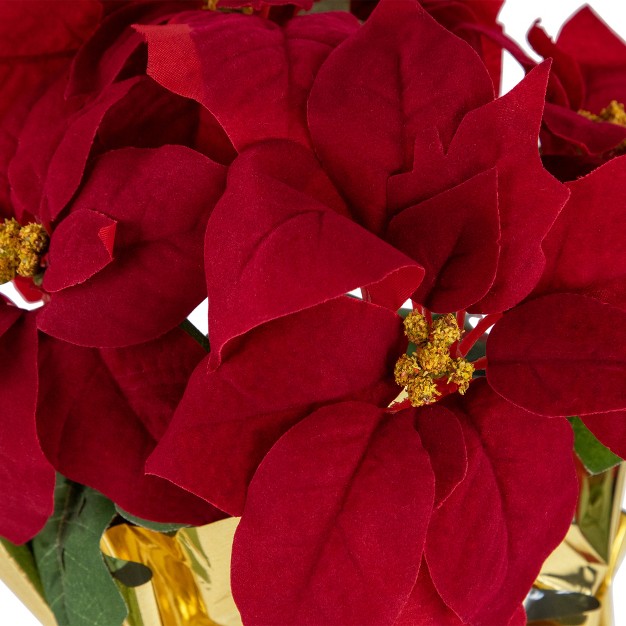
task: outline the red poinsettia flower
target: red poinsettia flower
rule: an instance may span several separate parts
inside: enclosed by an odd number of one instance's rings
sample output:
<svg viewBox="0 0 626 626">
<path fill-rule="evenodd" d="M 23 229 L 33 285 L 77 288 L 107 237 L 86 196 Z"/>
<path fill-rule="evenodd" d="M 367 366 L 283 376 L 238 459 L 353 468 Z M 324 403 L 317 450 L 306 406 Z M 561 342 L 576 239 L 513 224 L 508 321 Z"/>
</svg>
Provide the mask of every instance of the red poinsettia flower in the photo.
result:
<svg viewBox="0 0 626 626">
<path fill-rule="evenodd" d="M 18 67 L 1 89 L 3 105 L 17 93 L 16 109 L 9 108 L 3 130 L 12 141 L 1 142 L 3 177 L 10 185 L 10 198 L 3 198 L 4 223 L 0 227 L 0 271 L 3 283 L 18 274 L 20 290 L 43 297 L 44 307 L 25 313 L 2 302 L 0 342 L 6 370 L 1 387 L 5 434 L 0 444 L 5 514 L 0 522 L 0 533 L 19 543 L 37 532 L 52 510 L 53 467 L 72 479 L 97 488 L 139 517 L 206 522 L 220 515 L 214 508 L 165 482 L 144 477 L 143 464 L 171 416 L 190 372 L 204 354 L 183 332 L 174 328 L 205 295 L 202 266 L 203 230 L 210 211 L 223 186 L 224 167 L 189 147 L 164 143 L 192 141 L 200 116 L 160 129 L 159 116 L 190 112 L 199 108 L 165 91 L 143 75 L 117 81 L 119 74 L 134 71 L 134 51 L 144 43 L 130 26 L 142 11 L 150 20 L 162 20 L 165 4 L 124 5 L 109 15 L 75 56 L 80 35 L 93 31 L 101 11 L 98 3 L 43 3 L 53 14 L 42 40 L 37 29 L 27 32 L 34 45 L 25 50 L 39 53 Z M 0 3 L 0 9 L 21 27 L 42 3 Z M 163 293 L 163 284 L 184 290 L 177 299 Z M 80 348 L 54 338 L 61 336 L 94 348 Z M 128 349 L 103 349 L 99 346 L 119 346 L 151 340 Z M 132 304 L 146 299 L 153 304 L 141 311 Z M 101 69 L 87 80 L 84 73 L 88 67 Z M 102 32 L 116 36 L 105 47 Z M 40 278 L 44 270 L 42 290 L 29 277 Z M 119 49 L 124 36 L 135 41 Z M 79 93 L 65 98 L 68 89 Z M 20 108 L 27 99 L 28 112 Z M 69 81 L 66 74 L 73 59 Z"/>
<path fill-rule="evenodd" d="M 492 387 L 510 401 L 542 415 L 580 416 L 601 441 L 622 458 L 626 457 L 626 367 L 623 360 L 626 347 L 626 258 L 624 243 L 626 237 L 625 194 L 623 182 L 626 178 L 626 157 L 615 158 L 585 177 L 567 184 L 572 195 L 544 243 L 547 263 L 544 275 L 529 300 L 507 313 L 493 328 L 487 344 L 488 378 Z"/>
</svg>

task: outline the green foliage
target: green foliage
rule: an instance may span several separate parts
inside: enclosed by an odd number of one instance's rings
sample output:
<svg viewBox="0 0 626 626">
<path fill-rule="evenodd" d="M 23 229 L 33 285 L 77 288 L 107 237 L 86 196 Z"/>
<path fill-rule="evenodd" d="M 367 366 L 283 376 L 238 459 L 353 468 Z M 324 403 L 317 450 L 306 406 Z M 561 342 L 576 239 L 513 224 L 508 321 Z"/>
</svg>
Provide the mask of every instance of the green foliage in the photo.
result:
<svg viewBox="0 0 626 626">
<path fill-rule="evenodd" d="M 578 417 L 573 417 L 569 419 L 574 432 L 575 440 L 574 448 L 577 454 L 583 464 L 590 474 L 599 474 L 619 464 L 623 460 L 613 453 L 600 442 Z"/>
<path fill-rule="evenodd" d="M 116 505 L 116 509 L 119 515 L 121 516 L 126 520 L 138 526 L 154 531 L 168 534 L 173 533 L 180 529 L 189 526 L 184 524 L 154 522 L 137 517 L 125 511 Z"/>
<path fill-rule="evenodd" d="M 33 550 L 47 601 L 60 626 L 120 626 L 127 615 L 126 607 L 106 566 L 99 547 L 101 537 L 116 513 L 113 503 L 97 492 L 58 476 L 55 492 L 55 511 L 45 527 L 33 540 Z"/>
</svg>

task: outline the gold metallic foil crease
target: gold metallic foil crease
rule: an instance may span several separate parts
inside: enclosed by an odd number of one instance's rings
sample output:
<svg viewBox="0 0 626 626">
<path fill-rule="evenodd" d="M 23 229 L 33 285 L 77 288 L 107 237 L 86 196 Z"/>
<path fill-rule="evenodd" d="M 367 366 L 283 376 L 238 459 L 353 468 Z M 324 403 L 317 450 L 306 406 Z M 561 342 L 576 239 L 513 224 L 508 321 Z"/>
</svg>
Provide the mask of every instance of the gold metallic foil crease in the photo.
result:
<svg viewBox="0 0 626 626">
<path fill-rule="evenodd" d="M 130 588 L 117 582 L 129 608 L 129 615 L 124 626 L 241 626 L 241 619 L 230 592 L 230 562 L 234 532 L 238 523 L 238 518 L 231 518 L 201 527 L 181 529 L 172 536 L 125 524 L 115 526 L 106 531 L 102 538 L 101 547 L 104 554 L 123 560 L 137 562 L 147 566 L 154 573 L 151 581 L 138 587 Z"/>
<path fill-rule="evenodd" d="M 535 588 L 580 593 L 596 597 L 602 605 L 599 609 L 583 614 L 557 619 L 530 623 L 545 626 L 616 626 L 610 589 L 615 574 L 623 559 L 626 548 L 626 516 L 621 509 L 621 505 L 626 475 L 626 463 L 596 475 L 589 475 L 581 466 L 579 470 L 580 492 L 575 518 L 565 539 L 547 559 L 535 584 Z"/>
</svg>

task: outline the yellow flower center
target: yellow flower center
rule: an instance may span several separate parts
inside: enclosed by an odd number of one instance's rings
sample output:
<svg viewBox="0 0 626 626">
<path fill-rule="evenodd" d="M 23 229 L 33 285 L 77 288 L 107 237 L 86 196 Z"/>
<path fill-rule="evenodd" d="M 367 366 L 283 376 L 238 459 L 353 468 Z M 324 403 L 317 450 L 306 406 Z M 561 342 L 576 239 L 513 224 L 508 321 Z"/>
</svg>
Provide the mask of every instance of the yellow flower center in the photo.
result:
<svg viewBox="0 0 626 626">
<path fill-rule="evenodd" d="M 595 114 L 585 110 L 579 110 L 578 113 L 587 119 L 598 122 L 608 122 L 622 126 L 626 126 L 626 113 L 624 104 L 620 103 L 615 100 L 613 100 L 607 107 L 603 108 L 599 114 Z"/>
<path fill-rule="evenodd" d="M 41 271 L 41 258 L 47 250 L 49 241 L 48 234 L 42 225 L 34 223 L 21 226 L 15 219 L 11 218 L 4 221 L 0 226 L 0 284 L 9 282 L 17 276 L 33 277 Z"/>
<path fill-rule="evenodd" d="M 433 403 L 441 394 L 436 384 L 447 377 L 447 382 L 457 384 L 459 393 L 463 394 L 467 391 L 474 372 L 474 366 L 464 358 L 453 359 L 450 354 L 450 347 L 461 338 L 462 332 L 453 313 L 443 315 L 430 324 L 422 314 L 417 311 L 411 311 L 404 321 L 405 335 L 417 347 L 412 355 L 402 355 L 396 363 L 394 374 L 397 384 L 404 388 L 412 406 L 417 407 Z"/>
</svg>

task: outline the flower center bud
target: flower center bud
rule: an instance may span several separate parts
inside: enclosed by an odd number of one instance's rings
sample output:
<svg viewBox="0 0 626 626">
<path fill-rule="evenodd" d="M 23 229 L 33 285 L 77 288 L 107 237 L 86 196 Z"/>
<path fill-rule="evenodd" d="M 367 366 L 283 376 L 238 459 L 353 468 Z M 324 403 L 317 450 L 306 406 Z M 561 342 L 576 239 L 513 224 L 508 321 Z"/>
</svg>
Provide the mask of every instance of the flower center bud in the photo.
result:
<svg viewBox="0 0 626 626">
<path fill-rule="evenodd" d="M 626 126 L 626 113 L 624 104 L 620 103 L 615 100 L 612 100 L 609 105 L 601 110 L 599 114 L 595 114 L 585 110 L 579 110 L 578 113 L 587 119 L 598 122 L 608 122 L 622 126 Z"/>
<path fill-rule="evenodd" d="M 442 395 L 439 387 L 452 383 L 457 386 L 459 393 L 463 394 L 467 391 L 474 372 L 474 366 L 464 358 L 451 358 L 450 347 L 461 339 L 462 332 L 453 314 L 446 314 L 429 323 L 421 313 L 415 310 L 408 314 L 404 321 L 405 334 L 410 341 L 415 344 L 415 351 L 410 355 L 404 354 L 397 361 L 394 371 L 395 381 L 405 389 L 412 406 L 417 407 L 433 403 Z"/>
<path fill-rule="evenodd" d="M 49 242 L 48 234 L 41 224 L 32 223 L 22 226 L 12 217 L 0 224 L 0 285 L 9 282 L 17 276 L 28 277 L 33 277 L 40 273 L 42 266 L 41 259 L 47 250 Z"/>
</svg>

